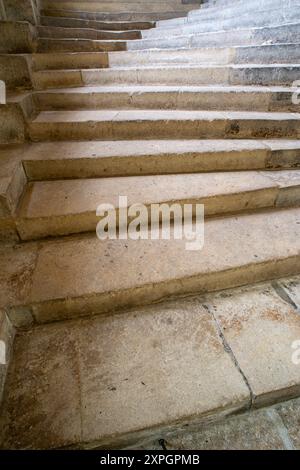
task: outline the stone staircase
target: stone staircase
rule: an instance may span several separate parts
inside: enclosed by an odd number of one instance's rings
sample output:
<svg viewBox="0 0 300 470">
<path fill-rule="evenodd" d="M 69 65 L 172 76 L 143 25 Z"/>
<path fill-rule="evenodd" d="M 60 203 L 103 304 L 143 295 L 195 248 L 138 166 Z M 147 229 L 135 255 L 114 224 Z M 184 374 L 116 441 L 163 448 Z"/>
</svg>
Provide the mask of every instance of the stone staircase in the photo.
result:
<svg viewBox="0 0 300 470">
<path fill-rule="evenodd" d="M 171 432 L 207 426 L 213 421 L 227 420 L 227 415 L 277 403 L 300 395 L 300 367 L 292 359 L 294 345 L 300 338 L 300 106 L 295 81 L 300 80 L 300 1 L 224 1 L 183 3 L 179 0 L 151 1 L 42 0 L 38 25 L 11 21 L 1 21 L 0 77 L 8 86 L 7 104 L 0 106 L 0 250 L 1 254 L 0 291 L 0 330 L 10 352 L 16 331 L 10 368 L 1 366 L 1 385 L 7 375 L 0 417 L 2 448 L 119 448 L 168 437 Z M 127 194 L 128 204 L 201 203 L 205 205 L 205 243 L 202 251 L 185 251 L 186 240 L 99 240 L 96 236 L 96 209 L 100 203 L 118 204 L 118 196 Z M 289 419 L 285 419 L 285 433 L 289 432 Z"/>
</svg>

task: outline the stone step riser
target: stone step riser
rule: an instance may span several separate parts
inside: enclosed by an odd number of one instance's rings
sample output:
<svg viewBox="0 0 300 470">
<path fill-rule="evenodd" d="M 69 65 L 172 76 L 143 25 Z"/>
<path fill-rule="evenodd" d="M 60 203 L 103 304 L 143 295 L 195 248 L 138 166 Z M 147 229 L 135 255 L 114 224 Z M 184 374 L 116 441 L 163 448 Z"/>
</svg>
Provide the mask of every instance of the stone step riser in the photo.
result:
<svg viewBox="0 0 300 470">
<path fill-rule="evenodd" d="M 107 12 L 101 13 L 85 12 L 62 10 L 41 10 L 41 15 L 45 17 L 49 17 L 67 19 L 71 18 L 74 19 L 103 21 L 120 22 L 155 22 L 159 20 L 168 19 L 185 16 L 182 11 L 176 12 L 177 11 L 163 12 L 144 12 L 130 12 L 108 13 Z"/>
<path fill-rule="evenodd" d="M 56 2 L 44 0 L 40 3 L 43 10 L 57 10 L 62 9 L 67 11 L 90 12 L 94 13 L 101 12 L 121 13 L 130 11 L 135 12 L 149 13 L 170 12 L 174 11 L 183 13 L 181 14 L 183 15 L 199 5 L 194 5 L 184 4 L 179 1 L 174 2 L 168 1 L 160 2 L 162 1 L 140 2 L 128 2 L 126 3 L 122 2 L 116 3 L 107 1 L 103 2 L 88 2 L 56 1 Z"/>
<path fill-rule="evenodd" d="M 38 29 L 39 36 L 42 38 L 48 38 L 63 39 L 67 38 L 74 39 L 74 38 L 96 40 L 105 40 L 109 39 L 122 40 L 135 40 L 141 38 L 141 33 L 139 30 L 125 31 L 110 31 L 91 29 L 53 27 L 40 26 Z"/>
<path fill-rule="evenodd" d="M 240 110 L 251 111 L 281 111 L 300 112 L 300 104 L 294 104 L 292 100 L 294 92 L 284 89 L 272 92 L 267 90 L 263 92 L 237 89 L 229 90 L 217 88 L 213 90 L 205 89 L 204 91 L 190 90 L 182 88 L 172 91 L 161 89 L 156 89 L 145 90 L 141 89 L 124 91 L 120 88 L 114 92 L 108 88 L 101 91 L 93 89 L 86 93 L 81 93 L 76 90 L 51 93 L 43 92 L 34 94 L 34 98 L 37 110 L 42 111 L 48 110 L 89 109 L 161 109 L 212 110 L 229 110 L 236 111 Z"/>
<path fill-rule="evenodd" d="M 221 139 L 225 138 L 232 139 L 248 139 L 281 138 L 298 139 L 300 135 L 299 119 L 291 115 L 284 120 L 269 117 L 258 119 L 258 115 L 251 118 L 228 118 L 224 115 L 217 118 L 198 118 L 194 117 L 182 119 L 172 119 L 171 115 L 165 118 L 152 117 L 148 119 L 142 115 L 138 118 L 130 118 L 122 120 L 121 116 L 116 120 L 111 119 L 98 121 L 86 117 L 84 122 L 59 122 L 52 121 L 40 122 L 36 121 L 29 123 L 29 135 L 32 141 L 79 140 L 114 140 L 150 139 L 154 137 L 158 139 Z"/>
<path fill-rule="evenodd" d="M 296 43 L 300 42 L 300 23 L 295 23 L 276 27 L 245 29 L 241 30 L 223 31 L 207 33 L 202 33 L 178 36 L 171 38 L 146 39 L 134 41 L 129 41 L 127 45 L 127 50 L 138 50 L 158 48 L 162 49 L 186 47 L 217 47 L 246 45 L 257 45 L 282 43 Z"/>
<path fill-rule="evenodd" d="M 40 20 L 42 25 L 47 26 L 53 27 L 72 28 L 89 29 L 90 28 L 98 30 L 118 31 L 133 30 L 138 30 L 149 29 L 155 26 L 155 23 L 151 22 L 126 22 L 116 21 L 115 23 L 111 22 L 104 22 L 93 20 L 86 20 L 77 18 L 49 17 L 45 16 L 41 16 Z"/>
<path fill-rule="evenodd" d="M 103 41 L 95 41 L 86 39 L 55 39 L 41 38 L 38 40 L 38 44 L 37 48 L 38 52 L 84 52 L 88 51 L 93 52 L 97 51 L 101 52 L 110 51 L 122 51 L 126 50 L 126 42 L 122 40 L 115 41 L 111 40 Z"/>
<path fill-rule="evenodd" d="M 182 176 L 146 177 L 141 181 L 142 177 L 125 179 L 108 179 L 104 181 L 90 180 L 44 183 L 30 184 L 17 214 L 16 223 L 21 240 L 29 240 L 87 232 L 95 232 L 97 223 L 101 218 L 96 216 L 96 209 L 100 203 L 112 203 L 118 208 L 114 186 L 119 187 L 118 194 L 129 196 L 129 203 L 141 203 L 148 207 L 148 218 L 150 224 L 150 204 L 165 203 L 170 206 L 175 203 L 183 208 L 185 204 L 204 204 L 205 216 L 207 217 L 258 210 L 263 208 L 284 207 L 292 207 L 300 204 L 300 173 L 296 172 L 295 183 L 287 186 L 276 183 L 280 178 L 277 173 L 273 176 L 275 180 L 274 185 L 266 173 L 239 174 L 239 183 L 236 179 L 237 175 L 227 174 L 223 175 L 217 174 L 199 175 L 185 175 L 184 197 L 181 197 L 182 191 Z M 55 214 L 51 213 L 52 205 L 45 196 L 47 190 L 55 199 L 54 211 L 57 206 L 63 209 L 66 199 L 71 205 L 69 211 L 60 210 Z M 75 202 L 74 193 L 91 194 L 86 202 Z M 38 199 L 36 217 L 31 211 L 32 199 Z M 197 181 L 199 185 L 198 192 L 201 196 L 195 196 L 196 190 L 189 189 Z M 151 189 L 151 184 L 155 185 L 160 197 L 156 197 Z M 221 189 L 211 191 L 210 184 L 214 184 L 216 188 L 223 187 L 224 194 Z M 245 183 L 246 179 L 256 183 L 252 185 Z M 224 191 L 225 186 L 231 187 L 231 191 Z M 139 193 L 143 184 L 143 196 Z M 136 189 L 136 193 L 130 189 L 133 185 Z M 177 191 L 174 191 L 174 185 L 177 185 Z M 133 220 L 128 217 L 128 224 Z"/>
<path fill-rule="evenodd" d="M 300 66 L 295 65 L 283 66 L 274 66 L 265 67 L 236 67 L 203 67 L 200 68 L 183 66 L 179 67 L 166 66 L 161 68 L 140 68 L 91 70 L 56 70 L 42 71 L 33 73 L 33 82 L 36 89 L 76 87 L 88 85 L 169 85 L 180 86 L 193 85 L 197 86 L 210 84 L 249 85 L 264 85 L 268 86 L 285 85 L 289 86 L 299 79 L 300 71 Z"/>
<path fill-rule="evenodd" d="M 286 146 L 278 144 L 272 147 L 267 142 L 243 141 L 209 142 L 212 146 L 208 146 L 208 141 L 199 141 L 195 142 L 167 141 L 109 142 L 106 152 L 101 142 L 92 142 L 88 144 L 82 142 L 53 144 L 36 144 L 24 155 L 23 165 L 28 181 L 124 176 L 209 172 L 220 171 L 233 171 L 300 168 L 300 149 L 293 140 Z M 137 153 L 136 148 L 142 149 Z"/>
<path fill-rule="evenodd" d="M 31 59 L 31 66 L 33 71 L 57 70 L 88 69 L 108 68 L 108 54 L 105 52 L 88 52 L 68 53 L 70 52 L 62 53 L 49 53 L 32 54 Z"/>
</svg>

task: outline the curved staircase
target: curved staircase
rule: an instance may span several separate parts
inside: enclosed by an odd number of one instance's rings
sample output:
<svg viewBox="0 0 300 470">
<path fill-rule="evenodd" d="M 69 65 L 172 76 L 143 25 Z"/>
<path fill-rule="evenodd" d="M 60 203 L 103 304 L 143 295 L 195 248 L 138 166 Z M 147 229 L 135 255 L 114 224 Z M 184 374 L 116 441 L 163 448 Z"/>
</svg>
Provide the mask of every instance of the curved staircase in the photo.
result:
<svg viewBox="0 0 300 470">
<path fill-rule="evenodd" d="M 300 448 L 300 437 L 292 433 L 292 417 L 300 415 L 299 401 L 277 404 L 300 396 L 300 366 L 292 362 L 293 344 L 300 339 L 300 103 L 296 81 L 300 80 L 300 2 L 274 0 L 183 2 L 179 0 L 153 1 L 42 0 L 38 25 L 1 21 L 0 30 L 5 38 L 0 55 L 0 77 L 8 86 L 8 102 L 1 107 L 0 198 L 1 271 L 0 276 L 1 335 L 11 347 L 16 332 L 10 368 L 1 368 L 2 382 L 7 374 L 1 413 L 2 448 L 112 448 L 156 446 L 159 438 L 165 438 L 172 448 L 189 445 L 180 437 L 193 428 L 193 445 L 212 448 L 262 446 L 259 436 L 264 435 L 264 448 Z M 201 251 L 185 251 L 185 240 L 98 240 L 95 233 L 97 221 L 96 208 L 102 202 L 117 204 L 119 195 L 127 195 L 129 204 L 202 203 L 205 207 L 205 244 Z M 228 426 L 250 427 L 254 423 L 252 444 L 228 431 Z M 227 417 L 238 412 L 248 412 L 240 418 Z"/>
</svg>

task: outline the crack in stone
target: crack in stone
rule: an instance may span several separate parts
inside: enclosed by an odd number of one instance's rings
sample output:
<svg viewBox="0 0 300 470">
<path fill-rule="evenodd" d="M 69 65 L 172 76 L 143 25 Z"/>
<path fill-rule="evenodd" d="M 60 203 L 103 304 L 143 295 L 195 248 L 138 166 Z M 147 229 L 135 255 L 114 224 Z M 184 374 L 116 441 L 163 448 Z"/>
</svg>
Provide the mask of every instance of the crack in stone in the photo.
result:
<svg viewBox="0 0 300 470">
<path fill-rule="evenodd" d="M 229 344 L 226 339 L 221 326 L 210 304 L 206 304 L 215 322 L 218 332 L 220 338 L 223 344 L 225 351 L 228 353 L 232 360 L 234 364 L 240 373 L 243 378 L 244 381 L 249 390 L 250 396 L 250 403 L 249 410 L 253 405 L 255 396 L 252 390 L 249 382 L 246 376 L 241 368 L 235 355 Z"/>
</svg>

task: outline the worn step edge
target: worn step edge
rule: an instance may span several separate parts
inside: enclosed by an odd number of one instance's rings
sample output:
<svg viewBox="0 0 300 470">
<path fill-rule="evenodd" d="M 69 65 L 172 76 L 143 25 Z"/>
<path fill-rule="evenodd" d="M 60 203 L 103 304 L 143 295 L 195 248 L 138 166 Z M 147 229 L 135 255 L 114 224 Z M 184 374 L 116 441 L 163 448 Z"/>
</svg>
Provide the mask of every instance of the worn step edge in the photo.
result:
<svg viewBox="0 0 300 470">
<path fill-rule="evenodd" d="M 91 111 L 43 111 L 33 120 L 28 122 L 28 133 L 32 141 L 55 140 L 89 140 L 93 139 L 106 140 L 150 139 L 154 136 L 160 139 L 169 139 L 179 137 L 184 139 L 207 138 L 244 138 L 298 138 L 300 134 L 300 114 L 292 113 L 272 113 L 224 111 L 182 111 L 140 110 L 136 111 L 98 110 Z"/>
<path fill-rule="evenodd" d="M 295 92 L 290 87 L 228 86 L 161 86 L 124 86 L 98 86 L 58 89 L 34 92 L 34 98 L 38 111 L 70 109 L 102 109 L 115 107 L 119 109 L 147 109 L 210 110 L 283 111 L 300 112 L 300 105 L 292 103 Z"/>
<path fill-rule="evenodd" d="M 186 141 L 178 140 L 117 141 L 105 142 L 94 141 L 84 142 L 58 142 L 42 143 L 27 145 L 23 152 L 23 164 L 28 180 L 39 180 L 119 176 L 132 176 L 139 175 L 219 171 L 271 169 L 286 169 L 300 167 L 300 141 L 268 140 L 228 140 L 219 141 L 195 140 Z"/>
<path fill-rule="evenodd" d="M 119 211 L 118 196 L 127 196 L 128 206 L 136 203 L 145 205 L 150 215 L 150 204 L 178 204 L 182 207 L 186 204 L 204 204 L 205 217 L 276 207 L 287 207 L 300 205 L 300 171 L 284 172 L 244 172 L 173 175 L 165 176 L 127 177 L 115 178 L 59 181 L 35 183 L 29 184 L 16 215 L 16 224 L 21 240 L 28 240 L 86 232 L 95 232 L 97 223 L 101 218 L 96 216 L 97 207 L 101 204 L 112 204 Z M 49 201 L 49 194 L 53 195 Z"/>
</svg>

